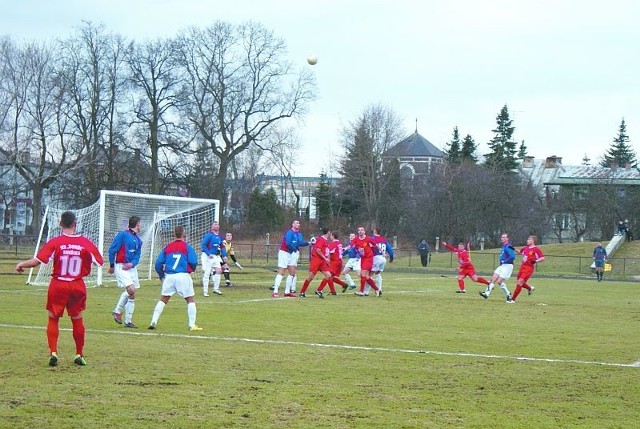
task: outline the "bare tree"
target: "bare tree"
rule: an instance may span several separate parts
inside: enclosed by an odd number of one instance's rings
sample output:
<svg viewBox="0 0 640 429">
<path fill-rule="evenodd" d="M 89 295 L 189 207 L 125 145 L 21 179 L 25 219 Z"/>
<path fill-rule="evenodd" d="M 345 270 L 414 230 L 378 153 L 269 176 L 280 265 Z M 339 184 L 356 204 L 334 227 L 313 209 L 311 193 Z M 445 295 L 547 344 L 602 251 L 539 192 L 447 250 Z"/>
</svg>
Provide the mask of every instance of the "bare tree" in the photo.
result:
<svg viewBox="0 0 640 429">
<path fill-rule="evenodd" d="M 308 68 L 295 73 L 291 64 L 284 59 L 286 47 L 283 41 L 261 25 L 252 22 L 239 25 L 219 22 L 205 29 L 192 28 L 180 37 L 181 62 L 188 75 L 187 91 L 189 102 L 186 112 L 196 134 L 209 144 L 211 150 L 219 161 L 219 169 L 214 181 L 214 195 L 226 202 L 226 182 L 231 163 L 238 155 L 253 146 L 266 149 L 269 142 L 267 138 L 272 127 L 284 120 L 302 115 L 307 105 L 314 97 L 315 80 Z"/>
<path fill-rule="evenodd" d="M 116 190 L 121 171 L 127 171 L 120 165 L 113 165 L 119 158 L 113 155 L 117 154 L 118 144 L 124 142 L 124 131 L 121 127 L 127 122 L 122 116 L 125 90 L 125 75 L 123 71 L 125 56 L 124 40 L 120 36 L 106 32 L 103 25 L 96 25 L 85 21 L 76 34 L 62 43 L 62 57 L 67 95 L 73 108 L 69 116 L 71 123 L 68 132 L 81 143 L 85 155 L 83 175 L 81 179 L 84 187 L 77 189 L 85 203 L 92 202 L 101 188 L 106 187 Z"/>
<path fill-rule="evenodd" d="M 55 51 L 51 45 L 32 43 L 21 48 L 9 44 L 3 44 L 2 57 L 3 86 L 0 97 L 12 101 L 3 107 L 3 132 L 10 138 L 4 139 L 7 143 L 0 151 L 26 183 L 27 187 L 33 192 L 32 205 L 32 228 L 36 230 L 40 229 L 43 197 L 43 192 L 58 180 L 61 175 L 72 169 L 80 162 L 82 154 L 80 149 L 67 135 L 66 105 L 64 99 L 65 86 L 60 71 Z"/>
<path fill-rule="evenodd" d="M 131 43 L 128 51 L 127 60 L 131 72 L 130 79 L 133 88 L 135 122 L 142 125 L 140 129 L 139 148 L 149 152 L 151 171 L 150 193 L 156 194 L 160 192 L 160 168 L 162 159 L 166 159 L 164 166 L 167 170 L 176 171 L 176 158 L 169 154 L 187 152 L 190 141 L 179 121 L 180 116 L 179 111 L 182 103 L 181 92 L 184 82 L 178 62 L 177 45 L 171 40 L 157 40 L 139 44 Z"/>
<path fill-rule="evenodd" d="M 341 164 L 340 171 L 343 178 L 342 185 L 344 198 L 350 201 L 356 214 L 354 220 L 376 224 L 380 221 L 380 207 L 390 182 L 385 179 L 394 180 L 395 175 L 383 175 L 382 154 L 394 144 L 400 140 L 403 133 L 400 119 L 391 108 L 381 105 L 371 105 L 364 110 L 357 121 L 350 124 L 342 130 L 342 141 L 346 151 L 346 155 Z"/>
</svg>

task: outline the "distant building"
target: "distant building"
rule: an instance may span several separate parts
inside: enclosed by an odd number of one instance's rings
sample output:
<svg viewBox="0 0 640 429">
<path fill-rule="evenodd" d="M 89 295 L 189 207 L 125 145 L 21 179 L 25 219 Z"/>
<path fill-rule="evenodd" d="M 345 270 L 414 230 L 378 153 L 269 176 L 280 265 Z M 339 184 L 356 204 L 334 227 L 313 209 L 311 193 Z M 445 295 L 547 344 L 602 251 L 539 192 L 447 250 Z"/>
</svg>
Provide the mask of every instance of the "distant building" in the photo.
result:
<svg viewBox="0 0 640 429">
<path fill-rule="evenodd" d="M 256 178 L 260 190 L 273 189 L 276 193 L 280 202 L 284 206 L 295 207 L 296 203 L 296 193 L 300 199 L 299 205 L 300 215 L 309 210 L 309 219 L 316 219 L 315 193 L 320 184 L 323 180 L 331 186 L 337 186 L 339 179 L 327 177 L 322 178 L 318 177 L 271 176 L 264 175 L 260 175 Z"/>
<path fill-rule="evenodd" d="M 411 179 L 416 176 L 425 175 L 435 166 L 443 164 L 445 161 L 446 154 L 421 135 L 417 131 L 405 138 L 383 153 L 382 156 L 383 161 L 391 159 L 396 159 L 400 164 L 400 169 L 401 177 L 407 179 Z"/>
<path fill-rule="evenodd" d="M 640 189 L 640 171 L 636 168 L 629 165 L 621 168 L 616 166 L 608 167 L 582 165 L 578 166 L 563 166 L 561 157 L 551 156 L 543 160 L 535 159 L 531 157 L 525 157 L 519 169 L 519 173 L 532 184 L 533 188 L 538 190 L 540 196 L 548 202 L 563 195 L 568 195 L 575 200 L 580 200 L 586 198 L 591 186 L 607 185 L 615 187 L 615 191 L 619 197 L 623 197 L 629 192 L 630 188 Z M 552 222 L 561 232 L 562 239 L 571 239 L 571 220 L 581 222 L 587 214 L 575 216 L 561 213 L 555 213 Z M 557 240 L 557 236 L 552 235 L 546 238 L 546 242 Z"/>
</svg>

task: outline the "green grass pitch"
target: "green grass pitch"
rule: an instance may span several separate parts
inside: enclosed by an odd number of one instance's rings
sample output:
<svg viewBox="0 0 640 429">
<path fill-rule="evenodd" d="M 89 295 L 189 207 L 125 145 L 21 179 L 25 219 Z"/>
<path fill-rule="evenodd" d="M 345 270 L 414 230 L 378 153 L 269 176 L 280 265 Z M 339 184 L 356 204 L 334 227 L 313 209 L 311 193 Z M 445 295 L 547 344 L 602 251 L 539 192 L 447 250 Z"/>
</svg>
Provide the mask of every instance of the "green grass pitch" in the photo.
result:
<svg viewBox="0 0 640 429">
<path fill-rule="evenodd" d="M 185 301 L 174 295 L 154 331 L 146 330 L 160 290 L 158 280 L 145 282 L 137 294 L 134 321 L 141 329 L 127 329 L 114 323 L 110 314 L 121 290 L 112 286 L 88 289 L 88 309 L 85 314 L 87 367 L 73 365 L 74 349 L 68 316 L 61 321 L 58 368 L 47 367 L 45 288 L 25 285 L 26 276 L 2 275 L 0 287 L 0 427 L 15 428 L 65 427 L 280 428 L 619 428 L 636 427 L 640 419 L 640 299 L 636 283 L 589 279 L 532 278 L 536 291 L 529 297 L 524 290 L 515 305 L 507 305 L 499 288 L 486 301 L 479 296 L 480 285 L 467 280 L 467 294 L 456 294 L 455 274 L 444 276 L 428 271 L 390 270 L 384 273 L 384 296 L 360 298 L 349 292 L 321 300 L 312 294 L 320 279 L 313 282 L 307 298 L 271 298 L 269 288 L 275 275 L 271 270 L 249 268 L 233 274 L 234 287 L 222 288 L 224 295 L 205 298 L 197 287 L 198 323 L 204 331 L 188 332 Z M 306 273 L 299 272 L 298 290 Z M 513 291 L 515 281 L 507 282 Z"/>
</svg>

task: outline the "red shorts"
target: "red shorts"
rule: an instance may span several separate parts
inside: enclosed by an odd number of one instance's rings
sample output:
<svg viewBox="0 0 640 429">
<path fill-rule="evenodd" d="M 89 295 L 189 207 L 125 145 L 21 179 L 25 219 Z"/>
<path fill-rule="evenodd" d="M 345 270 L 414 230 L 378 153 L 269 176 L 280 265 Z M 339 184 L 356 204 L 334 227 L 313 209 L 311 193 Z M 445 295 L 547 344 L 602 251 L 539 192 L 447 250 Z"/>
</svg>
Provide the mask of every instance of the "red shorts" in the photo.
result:
<svg viewBox="0 0 640 429">
<path fill-rule="evenodd" d="M 322 272 L 329 271 L 329 267 L 327 263 L 323 260 L 318 258 L 312 258 L 310 262 L 309 271 L 311 273 L 315 275 L 319 272 Z"/>
<path fill-rule="evenodd" d="M 472 265 L 467 265 L 469 266 L 460 267 L 458 270 L 458 274 L 463 277 L 472 277 L 476 275 L 476 271 L 474 266 Z"/>
<path fill-rule="evenodd" d="M 366 258 L 362 257 L 361 257 L 361 270 L 371 271 L 371 270 L 373 266 L 373 257 Z"/>
<path fill-rule="evenodd" d="M 343 265 L 343 261 L 341 260 L 338 260 L 334 261 L 330 261 L 329 267 L 331 272 L 332 276 L 338 276 L 341 274 Z"/>
<path fill-rule="evenodd" d="M 534 271 L 534 267 L 529 265 L 524 265 L 520 267 L 520 268 L 517 275 L 517 279 L 523 279 L 525 282 L 533 275 Z"/>
<path fill-rule="evenodd" d="M 63 316 L 66 307 L 69 317 L 74 317 L 78 315 L 86 309 L 86 299 L 87 297 L 86 286 L 83 280 L 78 280 L 69 282 L 55 279 L 51 279 L 48 289 L 46 309 L 51 312 L 54 316 L 59 318 Z"/>
</svg>

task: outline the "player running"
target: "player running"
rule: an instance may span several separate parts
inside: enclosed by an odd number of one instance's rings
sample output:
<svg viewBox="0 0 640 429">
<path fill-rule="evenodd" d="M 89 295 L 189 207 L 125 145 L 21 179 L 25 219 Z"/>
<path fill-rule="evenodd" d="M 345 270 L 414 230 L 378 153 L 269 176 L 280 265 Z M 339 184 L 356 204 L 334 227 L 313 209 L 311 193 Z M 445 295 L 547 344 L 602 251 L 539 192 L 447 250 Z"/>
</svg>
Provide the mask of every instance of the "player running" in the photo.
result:
<svg viewBox="0 0 640 429">
<path fill-rule="evenodd" d="M 527 239 L 527 246 L 521 249 L 519 253 L 522 254 L 522 262 L 517 277 L 516 287 L 510 299 L 507 300 L 507 303 L 515 303 L 518 296 L 523 288 L 528 289 L 529 295 L 536 289 L 526 283 L 532 275 L 534 271 L 535 264 L 542 262 L 545 258 L 541 249 L 536 245 L 537 237 L 534 235 L 530 235 Z"/>
<path fill-rule="evenodd" d="M 468 248 L 465 248 L 464 242 L 459 243 L 457 248 L 453 247 L 445 241 L 441 243 L 449 250 L 457 254 L 458 264 L 457 270 L 458 274 L 457 278 L 458 286 L 456 293 L 466 293 L 464 278 L 468 277 L 475 282 L 487 285 L 490 283 L 486 279 L 477 275 L 476 270 L 470 259 L 470 253 Z"/>
</svg>

